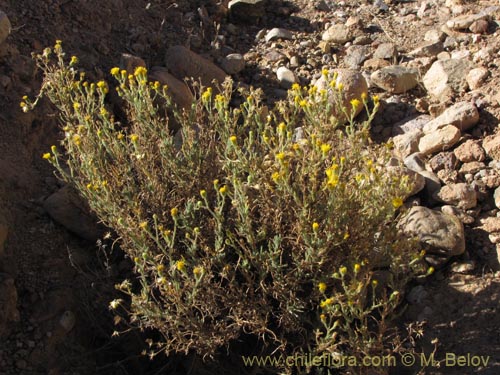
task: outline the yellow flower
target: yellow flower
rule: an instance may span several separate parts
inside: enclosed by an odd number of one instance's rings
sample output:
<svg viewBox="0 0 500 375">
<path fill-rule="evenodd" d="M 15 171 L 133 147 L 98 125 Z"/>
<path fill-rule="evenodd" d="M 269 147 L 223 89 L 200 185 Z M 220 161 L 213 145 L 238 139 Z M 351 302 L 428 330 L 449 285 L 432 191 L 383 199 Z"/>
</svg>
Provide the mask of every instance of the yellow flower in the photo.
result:
<svg viewBox="0 0 500 375">
<path fill-rule="evenodd" d="M 329 188 L 333 188 L 337 186 L 339 182 L 338 167 L 337 163 L 332 165 L 332 166 L 326 169 L 325 173 L 327 177 L 327 181 L 326 183 Z"/>
<path fill-rule="evenodd" d="M 219 191 L 221 194 L 225 194 L 227 191 L 227 186 L 225 185 L 223 186 L 219 189 Z"/>
<path fill-rule="evenodd" d="M 303 99 L 301 101 L 300 99 L 299 106 L 303 108 L 307 107 L 308 103 L 307 100 Z"/>
<path fill-rule="evenodd" d="M 200 266 L 198 266 L 193 268 L 193 273 L 195 277 L 197 277 L 201 276 L 203 272 L 203 268 Z"/>
<path fill-rule="evenodd" d="M 283 152 L 279 152 L 281 153 L 276 154 L 276 159 L 280 161 L 283 161 L 285 158 L 285 154 Z"/>
<path fill-rule="evenodd" d="M 72 56 L 70 61 L 69 65 L 72 66 L 77 64 L 79 60 L 78 59 L 76 56 Z"/>
<path fill-rule="evenodd" d="M 293 83 L 291 89 L 295 91 L 299 91 L 301 88 L 299 84 L 297 83 Z"/>
<path fill-rule="evenodd" d="M 137 134 L 131 134 L 130 136 L 130 140 L 134 143 L 136 143 L 138 141 L 139 137 Z"/>
<path fill-rule="evenodd" d="M 280 174 L 279 172 L 273 172 L 272 177 L 271 175 L 272 180 L 276 183 L 279 179 L 281 175 Z"/>
<path fill-rule="evenodd" d="M 296 151 L 300 150 L 300 145 L 298 143 L 294 143 L 292 146 L 292 148 L 295 152 Z"/>
<path fill-rule="evenodd" d="M 429 275 L 433 274 L 435 270 L 434 267 L 430 266 L 432 267 L 429 267 L 427 271 L 427 275 Z"/>
<path fill-rule="evenodd" d="M 343 276 L 347 273 L 347 267 L 343 266 L 341 267 L 340 267 L 339 271 L 342 277 Z"/>
<path fill-rule="evenodd" d="M 349 232 L 345 232 L 343 238 L 345 240 L 347 240 L 350 236 Z"/>
<path fill-rule="evenodd" d="M 81 108 L 81 106 L 78 102 L 74 102 L 73 105 L 74 110 L 77 110 Z"/>
<path fill-rule="evenodd" d="M 147 74 L 147 69 L 145 67 L 139 66 L 134 70 L 134 76 L 142 76 Z"/>
<path fill-rule="evenodd" d="M 219 94 L 218 93 L 215 97 L 215 101 L 220 104 L 224 104 L 225 102 L 225 97 L 223 95 Z"/>
<path fill-rule="evenodd" d="M 122 133 L 118 133 L 117 135 L 117 139 L 120 140 L 122 140 L 124 138 L 124 134 Z"/>
<path fill-rule="evenodd" d="M 376 287 L 378 285 L 378 281 L 375 279 L 373 279 L 372 282 L 371 281 L 373 287 Z"/>
<path fill-rule="evenodd" d="M 233 135 L 234 136 L 230 136 L 229 139 L 232 144 L 236 144 L 237 140 L 237 137 Z"/>
<path fill-rule="evenodd" d="M 178 213 L 178 208 L 174 207 L 175 208 L 172 208 L 170 212 L 172 217 L 175 217 L 173 218 L 177 217 Z"/>
<path fill-rule="evenodd" d="M 321 150 L 323 154 L 327 154 L 330 151 L 331 147 L 329 144 L 322 144 L 321 146 Z"/>
<path fill-rule="evenodd" d="M 352 99 L 350 102 L 350 103 L 353 108 L 353 109 L 357 109 L 360 105 L 361 104 L 360 100 L 356 99 Z"/>
<path fill-rule="evenodd" d="M 315 86 L 311 86 L 308 91 L 310 95 L 314 95 L 317 91 L 317 87 Z"/>
<path fill-rule="evenodd" d="M 318 290 L 322 293 L 324 293 L 326 291 L 327 287 L 327 286 L 324 282 L 320 282 L 318 285 Z"/>
<path fill-rule="evenodd" d="M 342 91 L 344 87 L 343 83 L 338 83 L 337 85 L 337 89 L 340 91 Z"/>
<path fill-rule="evenodd" d="M 360 264 L 356 263 L 354 266 L 354 271 L 356 274 L 359 273 L 359 272 L 361 268 Z"/>
<path fill-rule="evenodd" d="M 394 199 L 393 197 L 392 204 L 395 209 L 396 209 L 402 206 L 403 204 L 403 200 L 399 197 L 395 197 Z"/>
<path fill-rule="evenodd" d="M 97 87 L 101 89 L 103 89 L 107 87 L 107 86 L 106 82 L 101 80 L 102 81 L 97 82 Z"/>
<path fill-rule="evenodd" d="M 324 314 L 320 314 L 320 320 L 323 322 L 327 321 L 326 320 L 326 315 Z"/>
<path fill-rule="evenodd" d="M 120 73 L 120 68 L 118 67 L 113 67 L 110 71 L 111 75 L 116 76 Z"/>
<path fill-rule="evenodd" d="M 43 159 L 49 160 L 51 158 L 51 154 L 49 153 L 44 153 L 42 157 L 43 157 Z"/>
<path fill-rule="evenodd" d="M 55 154 L 57 151 L 57 147 L 54 145 L 52 145 L 51 148 L 52 153 Z"/>
<path fill-rule="evenodd" d="M 143 229 L 144 231 L 147 228 L 148 224 L 148 222 L 146 221 L 144 221 L 139 224 L 139 228 Z"/>
<path fill-rule="evenodd" d="M 312 228 L 314 232 L 317 232 L 319 228 L 319 224 L 316 222 L 315 221 L 312 225 Z"/>
<path fill-rule="evenodd" d="M 200 193 L 200 195 L 202 198 L 206 198 L 207 194 L 206 190 L 201 190 Z"/>
<path fill-rule="evenodd" d="M 165 270 L 165 266 L 162 264 L 161 264 L 157 266 L 157 271 L 159 272 L 163 272 Z"/>
<path fill-rule="evenodd" d="M 284 133 L 286 130 L 286 124 L 283 122 L 281 122 L 278 126 L 278 130 L 280 133 Z"/>
<path fill-rule="evenodd" d="M 72 139 L 73 143 L 78 146 L 79 145 L 81 144 L 81 139 L 80 135 L 76 134 L 75 134 Z"/>
<path fill-rule="evenodd" d="M 373 101 L 375 105 L 378 105 L 379 103 L 379 97 L 378 95 L 374 95 L 372 98 Z"/>
<path fill-rule="evenodd" d="M 103 117 L 108 115 L 108 112 L 105 107 L 101 107 L 100 110 L 101 117 L 102 115 Z"/>
<path fill-rule="evenodd" d="M 322 75 L 325 76 L 325 77 L 329 75 L 329 70 L 325 68 L 326 69 L 322 69 Z"/>
<path fill-rule="evenodd" d="M 361 94 L 361 98 L 363 102 L 366 102 L 368 96 L 366 92 L 364 92 Z"/>
<path fill-rule="evenodd" d="M 182 272 L 185 271 L 185 262 L 184 260 L 180 260 L 176 262 L 176 268 L 177 270 Z"/>
<path fill-rule="evenodd" d="M 205 90 L 207 91 L 204 91 L 202 95 L 202 99 L 203 101 L 207 101 L 211 98 L 212 94 L 212 89 L 213 88 L 209 87 Z"/>
</svg>

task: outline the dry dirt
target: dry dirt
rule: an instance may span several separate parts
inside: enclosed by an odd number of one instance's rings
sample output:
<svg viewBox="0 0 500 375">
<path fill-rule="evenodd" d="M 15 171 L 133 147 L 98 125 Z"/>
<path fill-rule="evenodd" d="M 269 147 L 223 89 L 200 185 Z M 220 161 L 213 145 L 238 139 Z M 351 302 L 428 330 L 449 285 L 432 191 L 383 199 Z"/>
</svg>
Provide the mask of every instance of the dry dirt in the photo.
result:
<svg viewBox="0 0 500 375">
<path fill-rule="evenodd" d="M 12 24 L 12 33 L 0 49 L 0 213 L 9 229 L 4 265 L 0 271 L 14 277 L 19 299 L 20 322 L 11 325 L 10 333 L 0 344 L 0 374 L 175 374 L 196 373 L 197 361 L 162 358 L 152 362 L 140 356 L 143 344 L 138 332 L 112 339 L 112 317 L 107 307 L 115 292 L 113 287 L 124 267 L 123 256 L 108 245 L 97 246 L 78 238 L 52 221 L 42 208 L 42 201 L 61 186 L 49 165 L 40 158 L 60 137 L 54 110 L 46 103 L 31 113 L 22 113 L 18 104 L 23 95 L 37 93 L 41 77 L 33 65 L 30 55 L 61 39 L 67 52 L 79 56 L 82 65 L 94 79 L 105 78 L 110 68 L 118 64 L 122 53 L 127 52 L 143 57 L 149 66 L 162 65 L 164 51 L 170 45 L 183 44 L 200 53 L 211 53 L 211 43 L 216 37 L 214 25 L 198 14 L 197 8 L 205 3 L 209 20 L 222 21 L 221 31 L 228 24 L 210 1 L 132 0 L 0 0 L 0 9 L 7 14 Z M 425 307 L 433 309 L 425 325 L 425 337 L 419 344 L 428 352 L 437 343 L 436 359 L 443 359 L 446 353 L 491 356 L 489 365 L 483 368 L 442 367 L 425 369 L 424 374 L 500 374 L 500 316 L 497 310 L 500 294 L 499 268 L 494 247 L 483 233 L 468 230 L 467 254 L 457 261 L 474 260 L 477 266 L 467 274 L 453 272 L 450 266 L 439 272 L 424 285 L 427 294 L 422 306 L 410 306 L 403 318 L 408 322 L 417 318 Z M 240 34 L 231 47 L 241 53 L 262 53 L 262 47 L 255 46 L 255 36 L 261 28 L 283 27 L 298 30 L 300 42 L 317 37 L 334 14 L 317 10 L 318 1 L 273 1 L 266 19 L 257 25 L 238 25 Z M 378 26 L 388 41 L 395 41 L 402 51 L 410 51 L 420 42 L 424 32 L 451 17 L 438 6 L 435 15 L 419 19 L 397 21 L 398 9 L 404 7 L 419 8 L 421 3 L 393 2 L 389 14 L 376 13 L 369 4 L 347 0 L 345 9 Z M 481 136 L 491 132 L 498 122 L 499 110 L 493 99 L 499 83 L 499 68 L 493 64 L 490 68 L 491 77 L 482 89 L 482 95 L 491 98 L 482 110 Z M 261 85 L 270 96 L 278 86 L 270 69 L 256 61 L 248 61 L 249 68 L 239 77 L 247 83 Z M 75 327 L 68 333 L 60 329 L 61 316 L 70 319 L 75 316 Z M 466 11 L 490 5 L 494 2 L 472 1 L 464 3 Z M 496 34 L 481 41 L 496 46 L 499 42 Z M 400 369 L 397 373 L 414 374 L 417 370 Z M 253 82 L 257 72 L 261 78 Z M 415 98 L 408 95 L 409 103 Z"/>
</svg>

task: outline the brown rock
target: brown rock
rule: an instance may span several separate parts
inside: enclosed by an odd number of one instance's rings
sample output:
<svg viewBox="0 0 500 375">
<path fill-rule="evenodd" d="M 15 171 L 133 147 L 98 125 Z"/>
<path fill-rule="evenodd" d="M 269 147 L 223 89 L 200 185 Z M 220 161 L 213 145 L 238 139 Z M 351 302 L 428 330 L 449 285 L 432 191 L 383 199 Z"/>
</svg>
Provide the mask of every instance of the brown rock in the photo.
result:
<svg viewBox="0 0 500 375">
<path fill-rule="evenodd" d="M 487 20 L 483 19 L 482 20 L 478 20 L 473 22 L 469 27 L 469 29 L 472 33 L 479 34 L 486 34 L 488 31 L 489 24 Z"/>
<path fill-rule="evenodd" d="M 497 134 L 485 137 L 483 140 L 483 144 L 482 145 L 487 155 L 491 158 L 495 160 L 500 160 L 500 133 L 497 133 Z"/>
<path fill-rule="evenodd" d="M 427 155 L 440 151 L 448 149 L 454 145 L 459 141 L 461 134 L 459 129 L 452 125 L 446 125 L 432 132 L 427 134 L 420 139 L 419 144 L 419 150 L 422 154 Z"/>
<path fill-rule="evenodd" d="M 97 223 L 97 219 L 92 216 L 89 209 L 83 199 L 78 195 L 74 189 L 67 185 L 55 193 L 50 196 L 44 201 L 43 206 L 45 210 L 55 221 L 62 225 L 75 234 L 87 240 L 94 242 L 104 233 Z"/>
<path fill-rule="evenodd" d="M 168 88 L 167 91 L 171 96 L 173 101 L 180 107 L 186 109 L 190 107 L 193 100 L 193 96 L 189 88 L 186 83 L 179 80 L 169 73 L 168 72 L 167 68 L 161 67 L 152 67 L 149 77 L 150 81 L 159 81 L 163 85 L 167 85 Z"/>
<path fill-rule="evenodd" d="M 183 46 L 172 46 L 166 52 L 165 63 L 170 72 L 178 79 L 182 81 L 187 78 L 193 78 L 197 81 L 199 80 L 204 87 L 214 87 L 213 80 L 221 84 L 227 77 L 226 73 L 220 68 L 210 61 L 191 51 Z"/>
<path fill-rule="evenodd" d="M 146 65 L 145 61 L 141 58 L 132 54 L 124 53 L 121 55 L 120 64 L 120 68 L 126 70 L 128 74 L 133 74 L 136 68 L 139 67 L 146 67 Z"/>
<path fill-rule="evenodd" d="M 484 161 L 486 156 L 484 149 L 480 146 L 478 142 L 472 140 L 468 140 L 459 146 L 454 149 L 454 153 L 458 160 L 462 162 Z"/>
<path fill-rule="evenodd" d="M 477 193 L 472 187 L 465 183 L 456 183 L 442 186 L 438 193 L 436 194 L 436 198 L 441 201 L 448 204 L 455 205 L 460 208 L 467 209 L 476 207 L 477 203 Z"/>
<path fill-rule="evenodd" d="M 350 101 L 354 99 L 361 101 L 362 94 L 368 92 L 368 87 L 365 79 L 362 74 L 354 70 L 344 69 L 335 70 L 338 74 L 336 82 L 338 86 L 341 82 L 343 86 L 342 94 L 343 104 L 346 108 L 349 115 L 352 108 Z M 323 76 L 314 84 L 319 90 L 324 89 L 328 90 L 329 94 L 333 95 L 332 89 L 329 86 L 326 78 Z M 362 110 L 364 106 L 360 105 L 356 110 L 355 115 L 359 114 Z M 338 114 L 336 115 L 340 116 L 342 115 Z"/>
</svg>

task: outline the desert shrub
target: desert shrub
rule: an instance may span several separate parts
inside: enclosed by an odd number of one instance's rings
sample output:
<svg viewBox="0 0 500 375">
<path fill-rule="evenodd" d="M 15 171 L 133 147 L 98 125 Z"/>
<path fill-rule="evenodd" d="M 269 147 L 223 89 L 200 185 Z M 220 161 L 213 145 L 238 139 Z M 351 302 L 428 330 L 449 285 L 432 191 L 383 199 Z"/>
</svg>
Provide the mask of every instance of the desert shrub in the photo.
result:
<svg viewBox="0 0 500 375">
<path fill-rule="evenodd" d="M 395 220 L 408 190 L 408 182 L 384 171 L 390 153 L 387 146 L 370 143 L 368 127 L 378 106 L 378 97 L 370 98 L 365 94 L 349 106 L 365 106 L 369 115 L 365 123 L 355 124 L 350 109 L 342 105 L 342 85 L 331 75 L 329 91 L 293 86 L 287 99 L 269 111 L 262 103 L 258 90 L 240 91 L 241 105 L 230 105 L 233 92 L 230 81 L 218 89 L 200 88 L 189 111 L 177 111 L 166 87 L 148 81 L 146 68 L 138 68 L 131 74 L 114 67 L 111 72 L 128 117 L 126 123 L 117 122 L 105 100 L 111 85 L 103 81 L 91 84 L 75 67 L 77 59 L 73 56 L 68 64 L 59 42 L 54 47 L 35 57 L 45 76 L 39 97 L 46 95 L 59 111 L 64 135 L 60 145 L 42 156 L 55 166 L 61 178 L 75 186 L 101 220 L 115 232 L 121 247 L 133 262 L 136 278 L 125 280 L 117 287 L 129 297 L 111 302 L 112 309 L 128 314 L 133 325 L 157 330 L 164 339 L 151 344 L 151 352 L 195 352 L 207 357 L 244 335 L 256 336 L 264 346 L 282 353 L 310 352 L 360 356 L 386 353 L 396 349 L 388 324 L 401 300 L 402 290 L 420 256 L 412 240 L 401 237 L 396 230 Z M 180 136 L 174 136 L 168 125 L 174 120 L 181 125 Z M 21 107 L 28 109 L 37 103 L 25 99 Z M 335 113 L 351 120 L 342 124 Z"/>
</svg>

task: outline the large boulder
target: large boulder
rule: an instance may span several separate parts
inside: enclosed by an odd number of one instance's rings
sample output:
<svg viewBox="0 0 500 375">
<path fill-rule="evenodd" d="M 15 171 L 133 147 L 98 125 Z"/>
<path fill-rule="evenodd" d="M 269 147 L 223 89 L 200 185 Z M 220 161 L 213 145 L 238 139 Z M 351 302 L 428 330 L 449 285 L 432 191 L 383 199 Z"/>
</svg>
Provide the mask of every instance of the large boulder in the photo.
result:
<svg viewBox="0 0 500 375">
<path fill-rule="evenodd" d="M 420 206 L 413 207 L 403 216 L 398 225 L 402 232 L 408 235 L 416 236 L 429 255 L 426 260 L 434 264 L 443 262 L 436 262 L 437 258 L 444 262 L 452 256 L 456 256 L 462 254 L 465 250 L 465 243 L 464 228 L 462 223 L 456 216 L 447 214 L 424 207 Z"/>
</svg>

